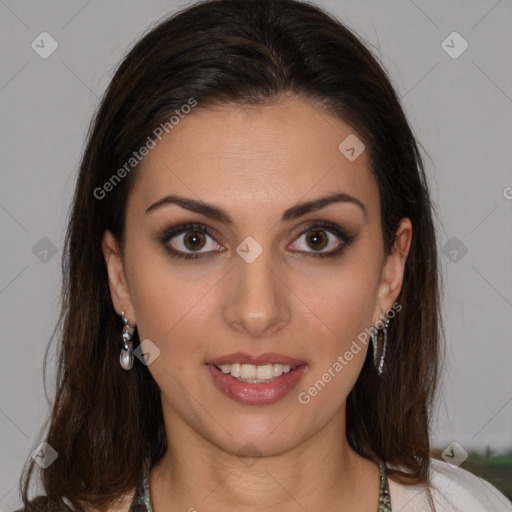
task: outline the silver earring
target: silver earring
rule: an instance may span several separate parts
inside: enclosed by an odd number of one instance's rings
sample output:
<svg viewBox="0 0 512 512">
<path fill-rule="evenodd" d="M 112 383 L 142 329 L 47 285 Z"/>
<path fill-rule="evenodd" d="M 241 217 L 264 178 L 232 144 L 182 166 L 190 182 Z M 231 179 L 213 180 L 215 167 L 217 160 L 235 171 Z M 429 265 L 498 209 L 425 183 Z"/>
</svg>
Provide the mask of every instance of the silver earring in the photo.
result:
<svg viewBox="0 0 512 512">
<path fill-rule="evenodd" d="M 382 375 L 385 359 L 386 350 L 387 342 L 387 328 L 390 321 L 385 314 L 381 314 L 381 320 L 383 324 L 382 330 L 383 334 L 383 345 L 381 355 L 379 361 L 377 361 L 378 357 L 378 331 L 374 330 L 371 330 L 371 337 L 373 346 L 374 362 L 379 376 Z"/>
<path fill-rule="evenodd" d="M 130 326 L 124 312 L 121 313 L 124 324 L 123 331 L 121 337 L 121 342 L 122 346 L 119 359 L 121 367 L 126 370 L 130 370 L 133 366 L 134 359 L 132 342 L 131 338 L 134 332 L 134 328 Z"/>
</svg>

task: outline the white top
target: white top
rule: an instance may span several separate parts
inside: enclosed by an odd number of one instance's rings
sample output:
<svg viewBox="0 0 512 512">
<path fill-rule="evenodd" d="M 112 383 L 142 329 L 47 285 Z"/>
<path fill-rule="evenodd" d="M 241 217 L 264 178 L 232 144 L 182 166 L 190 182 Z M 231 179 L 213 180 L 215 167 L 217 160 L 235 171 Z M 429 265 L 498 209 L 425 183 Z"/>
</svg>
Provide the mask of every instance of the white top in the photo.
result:
<svg viewBox="0 0 512 512">
<path fill-rule="evenodd" d="M 432 491 L 434 503 L 438 512 L 512 512 L 512 503 L 497 489 L 486 481 L 461 468 L 436 459 L 431 459 L 431 484 L 436 487 Z M 422 486 L 408 486 L 400 484 L 388 478 L 392 512 L 431 512 L 426 492 Z"/>
</svg>

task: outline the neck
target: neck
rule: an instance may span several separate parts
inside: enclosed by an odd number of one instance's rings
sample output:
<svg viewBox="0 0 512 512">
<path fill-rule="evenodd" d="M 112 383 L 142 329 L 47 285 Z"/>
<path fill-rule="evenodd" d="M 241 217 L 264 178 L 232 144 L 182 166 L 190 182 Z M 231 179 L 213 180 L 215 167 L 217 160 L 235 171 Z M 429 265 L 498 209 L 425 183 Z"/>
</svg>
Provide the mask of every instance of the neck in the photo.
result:
<svg viewBox="0 0 512 512">
<path fill-rule="evenodd" d="M 377 510 L 379 479 L 377 464 L 361 457 L 351 448 L 346 439 L 344 414 L 337 415 L 313 436 L 302 440 L 297 432 L 297 443 L 285 451 L 278 448 L 278 444 L 267 436 L 268 442 L 238 443 L 245 448 L 231 451 L 214 444 L 183 422 L 177 414 L 168 410 L 164 414 L 168 444 L 167 452 L 151 471 L 150 478 L 151 498 L 156 512 L 167 510 L 184 510 L 210 512 L 221 510 L 228 512 L 243 509 L 248 512 L 265 510 L 271 512 L 294 510 L 336 510 L 369 511 Z"/>
</svg>

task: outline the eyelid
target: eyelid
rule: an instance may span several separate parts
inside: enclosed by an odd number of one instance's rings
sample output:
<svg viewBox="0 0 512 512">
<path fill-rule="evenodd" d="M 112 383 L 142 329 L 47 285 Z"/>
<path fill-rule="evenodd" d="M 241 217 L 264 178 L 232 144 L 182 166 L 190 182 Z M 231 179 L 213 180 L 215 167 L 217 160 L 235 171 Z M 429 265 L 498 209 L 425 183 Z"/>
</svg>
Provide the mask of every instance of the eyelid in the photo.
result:
<svg viewBox="0 0 512 512">
<path fill-rule="evenodd" d="M 336 256 L 342 252 L 355 241 L 357 235 L 343 227 L 333 222 L 322 220 L 312 220 L 307 222 L 306 226 L 302 226 L 300 232 L 294 236 L 293 242 L 300 237 L 316 228 L 321 231 L 325 231 L 331 234 L 340 240 L 341 240 L 340 245 L 336 249 L 325 252 L 319 251 L 320 252 L 310 251 L 297 251 L 302 254 L 307 254 L 320 257 Z"/>
<path fill-rule="evenodd" d="M 321 257 L 335 256 L 342 252 L 347 247 L 353 243 L 357 235 L 353 234 L 345 228 L 333 222 L 322 220 L 310 220 L 298 228 L 300 231 L 293 235 L 293 242 L 306 233 L 315 227 L 328 232 L 341 240 L 340 245 L 337 249 L 326 252 L 304 251 L 296 251 L 300 254 L 304 254 Z M 192 231 L 204 232 L 220 245 L 216 237 L 224 238 L 213 228 L 201 222 L 190 222 L 177 225 L 163 231 L 158 237 L 159 241 L 166 246 L 171 239 L 182 234 Z M 166 247 L 172 256 L 188 258 L 189 259 L 199 259 L 206 257 L 213 252 L 222 252 L 222 250 L 217 251 L 197 252 L 186 252 Z"/>
<path fill-rule="evenodd" d="M 190 223 L 186 223 L 177 225 L 163 231 L 158 237 L 159 241 L 165 246 L 174 238 L 187 232 L 196 231 L 205 233 L 217 243 L 217 235 L 221 238 L 214 229 L 200 222 L 194 222 Z M 214 251 L 209 251 L 204 253 L 198 252 L 194 253 L 194 252 L 187 253 L 175 249 L 167 248 L 173 255 L 181 254 L 186 255 L 190 254 L 192 255 L 196 254 L 199 258 Z"/>
<path fill-rule="evenodd" d="M 314 227 L 325 228 L 325 230 L 331 232 L 336 235 L 343 236 L 348 238 L 351 236 L 347 229 L 333 222 L 324 220 L 310 220 L 312 221 L 307 221 L 305 226 L 302 225 L 299 229 L 301 231 L 296 236 L 300 236 L 310 230 Z"/>
</svg>

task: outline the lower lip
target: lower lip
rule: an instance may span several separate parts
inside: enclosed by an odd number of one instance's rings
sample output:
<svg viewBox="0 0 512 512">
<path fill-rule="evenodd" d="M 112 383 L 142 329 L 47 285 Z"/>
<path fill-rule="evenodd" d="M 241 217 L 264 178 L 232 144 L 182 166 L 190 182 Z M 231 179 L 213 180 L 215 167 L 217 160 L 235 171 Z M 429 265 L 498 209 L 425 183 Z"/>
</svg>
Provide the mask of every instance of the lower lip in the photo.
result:
<svg viewBox="0 0 512 512">
<path fill-rule="evenodd" d="M 240 403 L 252 405 L 260 405 L 273 403 L 279 400 L 288 394 L 297 384 L 304 374 L 307 367 L 305 364 L 297 367 L 293 370 L 268 383 L 250 383 L 242 382 L 233 377 L 229 374 L 224 373 L 211 364 L 206 364 L 207 367 L 213 377 L 216 387 L 230 398 Z"/>
</svg>

